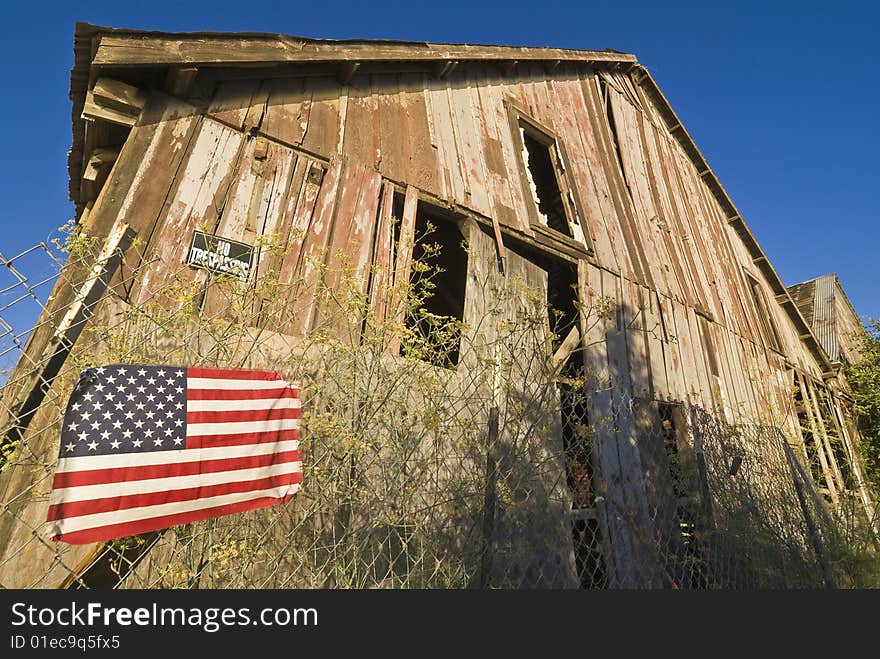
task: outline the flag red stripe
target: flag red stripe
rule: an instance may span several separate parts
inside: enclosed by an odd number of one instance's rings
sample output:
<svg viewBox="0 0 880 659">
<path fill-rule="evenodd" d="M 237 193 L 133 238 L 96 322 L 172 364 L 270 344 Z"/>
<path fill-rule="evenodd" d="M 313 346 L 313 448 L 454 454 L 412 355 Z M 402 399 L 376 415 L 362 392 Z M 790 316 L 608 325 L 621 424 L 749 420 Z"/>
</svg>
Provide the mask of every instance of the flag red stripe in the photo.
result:
<svg viewBox="0 0 880 659">
<path fill-rule="evenodd" d="M 132 508 L 206 498 L 220 495 L 266 489 L 286 485 L 302 483 L 302 472 L 293 472 L 247 481 L 235 482 L 158 492 L 137 494 L 89 500 L 67 502 L 50 506 L 47 521 L 53 521 L 91 514 L 123 510 Z"/>
<path fill-rule="evenodd" d="M 53 482 L 54 489 L 132 481 L 193 475 L 201 473 L 211 473 L 261 467 L 302 460 L 300 451 L 287 451 L 279 453 L 178 463 L 138 466 L 56 473 Z"/>
<path fill-rule="evenodd" d="M 284 500 L 289 500 L 293 495 L 289 495 L 283 499 L 272 497 L 263 497 L 242 502 L 170 515 L 151 518 L 111 525 L 104 525 L 96 528 L 83 530 L 61 535 L 54 538 L 72 544 L 88 544 L 138 534 L 182 524 L 204 520 L 225 515 L 249 511 L 277 504 Z"/>
<path fill-rule="evenodd" d="M 222 434 L 187 437 L 186 442 L 187 448 L 208 448 L 212 447 L 251 444 L 289 440 L 298 440 L 301 432 L 297 429 L 286 429 L 261 432 L 226 435 Z"/>
<path fill-rule="evenodd" d="M 187 391 L 187 399 L 194 400 L 240 400 L 297 398 L 293 389 L 286 385 L 279 385 L 278 388 L 255 390 L 235 389 L 231 390 L 211 389 L 201 389 L 189 388 Z"/>
<path fill-rule="evenodd" d="M 293 419 L 300 418 L 300 408 L 277 408 L 275 409 L 245 410 L 228 410 L 187 412 L 187 423 L 207 423 L 249 421 L 258 421 L 278 419 Z"/>
<path fill-rule="evenodd" d="M 261 380 L 266 381 L 283 379 L 280 373 L 276 371 L 231 369 L 198 367 L 188 367 L 186 371 L 187 377 L 213 378 L 217 378 L 243 380 Z"/>
</svg>

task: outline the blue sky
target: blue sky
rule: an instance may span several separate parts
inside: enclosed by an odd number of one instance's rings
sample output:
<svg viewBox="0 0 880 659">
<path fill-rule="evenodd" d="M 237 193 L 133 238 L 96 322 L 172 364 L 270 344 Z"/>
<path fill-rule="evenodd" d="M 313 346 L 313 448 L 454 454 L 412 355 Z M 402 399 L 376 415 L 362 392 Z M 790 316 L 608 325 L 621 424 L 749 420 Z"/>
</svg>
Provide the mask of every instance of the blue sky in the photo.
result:
<svg viewBox="0 0 880 659">
<path fill-rule="evenodd" d="M 5 6 L 0 43 L 5 64 L 3 133 L 0 222 L 0 251 L 9 254 L 44 239 L 74 213 L 67 197 L 66 153 L 70 144 L 70 102 L 67 96 L 74 24 L 78 20 L 111 26 L 174 31 L 213 30 L 276 32 L 323 38 L 382 38 L 620 50 L 634 53 L 651 71 L 758 238 L 786 285 L 833 271 L 837 272 L 859 315 L 880 317 L 878 201 L 880 135 L 875 122 L 880 101 L 877 43 L 880 8 L 868 2 L 745 2 L 713 5 L 703 2 L 486 2 L 449 0 L 429 2 L 224 2 L 80 2 L 73 3 L 17 3 Z"/>
</svg>

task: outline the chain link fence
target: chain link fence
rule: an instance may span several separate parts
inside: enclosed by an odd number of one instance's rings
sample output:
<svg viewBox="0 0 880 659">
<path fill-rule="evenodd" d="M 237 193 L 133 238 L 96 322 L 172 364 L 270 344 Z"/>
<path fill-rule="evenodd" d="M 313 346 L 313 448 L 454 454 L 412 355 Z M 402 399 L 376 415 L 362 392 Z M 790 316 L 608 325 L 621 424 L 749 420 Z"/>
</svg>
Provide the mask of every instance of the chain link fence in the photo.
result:
<svg viewBox="0 0 880 659">
<path fill-rule="evenodd" d="M 247 283 L 164 262 L 159 256 L 133 261 L 122 239 L 116 242 L 69 241 L 67 262 L 45 244 L 13 257 L 0 256 L 7 282 L 0 292 L 0 346 L 7 370 L 0 406 L 2 449 L 0 544 L 0 587 L 98 588 L 773 588 L 861 586 L 876 573 L 876 550 L 865 523 L 829 510 L 802 464 L 806 457 L 777 427 L 744 423 L 729 425 L 710 412 L 681 403 L 638 400 L 606 373 L 589 372 L 579 347 L 560 359 L 554 349 L 572 328 L 550 325 L 545 292 L 474 258 L 473 273 L 485 294 L 476 324 L 434 316 L 423 309 L 440 273 L 414 268 L 419 276 L 388 297 L 402 302 L 378 313 L 367 285 L 317 259 L 299 285 L 281 288 L 269 268 Z M 83 367 L 116 363 L 269 368 L 302 385 L 304 487 L 291 503 L 82 548 L 53 542 L 42 532 L 67 399 Z M 631 427 L 639 462 L 616 461 L 622 427 Z M 602 322 L 604 309 L 581 309 L 581 327 Z M 27 304 L 43 314 L 36 325 L 22 309 Z M 594 398 L 600 390 L 610 402 L 598 413 Z M 261 259 L 271 264 L 271 244 L 265 243 Z M 54 300 L 48 306 L 49 287 L 57 281 Z M 24 267 L 35 256 L 39 267 Z"/>
</svg>

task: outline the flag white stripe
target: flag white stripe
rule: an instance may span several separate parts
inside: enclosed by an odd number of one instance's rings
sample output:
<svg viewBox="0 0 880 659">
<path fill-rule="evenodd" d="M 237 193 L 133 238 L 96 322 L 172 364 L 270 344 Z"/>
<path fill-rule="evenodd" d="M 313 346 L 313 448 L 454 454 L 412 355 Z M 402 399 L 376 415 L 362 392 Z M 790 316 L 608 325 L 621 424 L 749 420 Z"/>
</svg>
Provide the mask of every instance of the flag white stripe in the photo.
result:
<svg viewBox="0 0 880 659">
<path fill-rule="evenodd" d="M 189 390 L 197 389 L 220 390 L 255 390 L 278 389 L 286 388 L 291 386 L 285 380 L 240 380 L 230 379 L 187 377 L 187 386 Z"/>
<path fill-rule="evenodd" d="M 279 475 L 301 472 L 302 468 L 301 462 L 295 461 L 275 465 L 244 469 L 179 476 L 102 484 L 78 486 L 53 490 L 49 501 L 50 505 L 79 502 L 110 497 L 145 494 L 237 482 L 244 482 Z"/>
<path fill-rule="evenodd" d="M 138 520 L 171 515 L 236 503 L 267 497 L 282 499 L 286 495 L 296 493 L 300 488 L 299 483 L 262 490 L 222 495 L 200 499 L 149 506 L 69 518 L 48 523 L 50 531 L 54 536 L 103 526 L 137 521 Z"/>
<path fill-rule="evenodd" d="M 296 409 L 301 407 L 299 398 L 282 398 L 280 399 L 257 399 L 235 400 L 197 400 L 193 399 L 187 400 L 187 412 L 211 411 L 242 411 L 276 409 Z"/>
<path fill-rule="evenodd" d="M 141 453 L 125 453 L 113 455 L 80 456 L 60 459 L 55 473 L 97 470 L 124 467 L 136 467 L 165 464 L 194 462 L 219 459 L 254 456 L 297 450 L 299 446 L 299 440 L 283 440 L 285 441 L 216 447 L 171 450 L 167 451 L 153 451 Z"/>
<path fill-rule="evenodd" d="M 212 435 L 228 435 L 245 434 L 299 429 L 299 419 L 271 419 L 262 421 L 223 422 L 209 423 L 187 423 L 186 428 L 186 437 L 192 437 Z"/>
</svg>

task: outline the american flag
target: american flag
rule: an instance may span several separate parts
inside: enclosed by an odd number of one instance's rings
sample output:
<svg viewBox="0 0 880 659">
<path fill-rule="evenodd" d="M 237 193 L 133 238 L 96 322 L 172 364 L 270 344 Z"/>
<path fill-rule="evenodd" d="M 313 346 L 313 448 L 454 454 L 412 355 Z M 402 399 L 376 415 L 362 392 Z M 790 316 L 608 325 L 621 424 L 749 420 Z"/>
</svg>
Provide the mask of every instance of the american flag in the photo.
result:
<svg viewBox="0 0 880 659">
<path fill-rule="evenodd" d="M 113 365 L 83 370 L 64 415 L 58 464 L 54 478 L 48 514 L 49 536 L 73 544 L 93 543 L 264 507 L 287 500 L 300 489 L 302 474 L 299 440 L 299 390 L 285 382 L 278 373 L 267 371 L 143 365 Z"/>
</svg>

